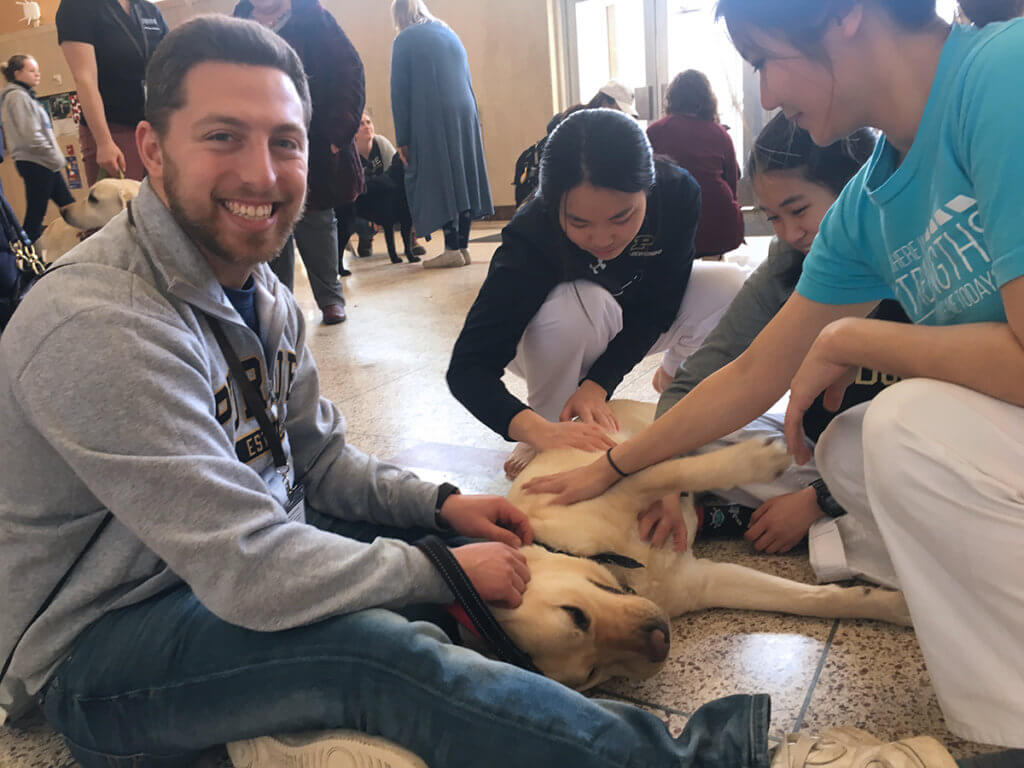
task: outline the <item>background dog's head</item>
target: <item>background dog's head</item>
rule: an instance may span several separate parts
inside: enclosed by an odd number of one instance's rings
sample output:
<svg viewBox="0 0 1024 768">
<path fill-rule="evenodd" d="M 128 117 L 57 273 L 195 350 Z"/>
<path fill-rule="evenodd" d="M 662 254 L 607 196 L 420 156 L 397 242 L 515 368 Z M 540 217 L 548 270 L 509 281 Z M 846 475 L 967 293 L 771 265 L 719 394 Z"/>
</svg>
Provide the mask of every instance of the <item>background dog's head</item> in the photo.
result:
<svg viewBox="0 0 1024 768">
<path fill-rule="evenodd" d="M 87 198 L 68 205 L 61 208 L 61 215 L 66 222 L 73 227 L 84 230 L 94 230 L 102 227 L 125 208 L 129 202 L 137 196 L 141 184 L 137 181 L 126 179 L 113 179 L 109 178 L 98 181 L 91 187 Z"/>
<path fill-rule="evenodd" d="M 538 668 L 546 675 L 572 688 L 586 690 L 614 676 L 645 678 L 657 672 L 667 657 L 670 640 L 668 617 L 655 603 L 624 591 L 609 569 L 591 560 L 549 552 L 539 546 L 523 547 L 532 577 L 518 609 L 494 609 L 495 616 L 518 647 L 530 655 Z"/>
</svg>

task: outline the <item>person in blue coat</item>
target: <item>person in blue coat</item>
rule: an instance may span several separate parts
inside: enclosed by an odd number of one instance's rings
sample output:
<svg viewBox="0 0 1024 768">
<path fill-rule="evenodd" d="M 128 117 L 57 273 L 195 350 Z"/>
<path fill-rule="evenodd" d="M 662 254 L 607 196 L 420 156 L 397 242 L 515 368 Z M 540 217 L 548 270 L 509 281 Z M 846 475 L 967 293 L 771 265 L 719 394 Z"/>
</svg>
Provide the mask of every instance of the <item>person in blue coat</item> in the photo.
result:
<svg viewBox="0 0 1024 768">
<path fill-rule="evenodd" d="M 392 49 L 391 74 L 391 91 L 396 143 L 406 167 L 406 187 L 415 230 L 424 234 L 443 228 L 445 248 L 441 255 L 423 262 L 424 268 L 459 267 L 471 263 L 468 245 L 471 221 L 493 213 L 478 113 L 465 48 L 449 26 L 432 15 L 422 0 L 393 0 L 392 14 L 398 33 Z"/>
</svg>

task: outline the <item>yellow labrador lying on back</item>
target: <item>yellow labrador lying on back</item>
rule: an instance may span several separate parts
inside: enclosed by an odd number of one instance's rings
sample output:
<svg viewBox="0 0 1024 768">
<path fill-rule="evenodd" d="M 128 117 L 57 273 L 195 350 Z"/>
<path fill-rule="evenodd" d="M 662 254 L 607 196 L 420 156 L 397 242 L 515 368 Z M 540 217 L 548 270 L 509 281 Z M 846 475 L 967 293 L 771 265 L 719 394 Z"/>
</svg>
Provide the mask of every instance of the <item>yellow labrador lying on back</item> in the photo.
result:
<svg viewBox="0 0 1024 768">
<path fill-rule="evenodd" d="M 695 558 L 691 548 L 698 524 L 691 492 L 727 488 L 775 477 L 791 463 L 781 441 L 752 440 L 711 453 L 663 462 L 619 481 L 599 497 L 567 506 L 551 504 L 552 494 L 525 494 L 521 487 L 528 479 L 582 466 L 600 454 L 573 449 L 542 451 L 518 477 L 507 497 L 528 515 L 538 544 L 524 548 L 532 576 L 519 609 L 494 609 L 495 616 L 516 644 L 531 656 L 536 666 L 548 676 L 582 691 L 614 676 L 647 677 L 655 673 L 667 657 L 669 646 L 668 618 L 711 607 L 773 611 L 830 618 L 868 618 L 906 625 L 911 622 L 901 593 L 876 588 L 809 585 L 776 577 L 750 568 Z M 638 534 L 637 516 L 658 499 L 672 492 L 681 492 L 688 536 L 687 549 L 681 554 L 669 548 L 654 548 Z M 616 400 L 611 405 L 621 427 L 616 439 L 622 441 L 652 422 L 655 405 Z"/>
</svg>

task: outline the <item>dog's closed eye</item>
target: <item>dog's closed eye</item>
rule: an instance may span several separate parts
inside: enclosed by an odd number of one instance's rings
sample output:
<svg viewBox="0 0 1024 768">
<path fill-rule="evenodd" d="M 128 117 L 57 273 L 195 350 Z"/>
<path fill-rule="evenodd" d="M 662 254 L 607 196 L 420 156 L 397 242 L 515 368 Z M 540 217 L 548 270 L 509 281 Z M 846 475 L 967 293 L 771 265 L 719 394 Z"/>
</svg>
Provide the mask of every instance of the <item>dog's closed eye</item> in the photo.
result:
<svg viewBox="0 0 1024 768">
<path fill-rule="evenodd" d="M 94 194 L 90 193 L 88 196 L 88 202 L 92 203 L 94 204 L 98 202 L 98 201 Z"/>
<path fill-rule="evenodd" d="M 635 594 L 635 591 L 628 586 L 614 587 L 593 580 L 589 580 L 593 585 L 607 592 L 620 595 Z"/>
<path fill-rule="evenodd" d="M 577 628 L 584 632 L 588 631 L 590 624 L 590 619 L 580 608 L 570 605 L 564 605 L 560 607 L 569 614 Z"/>
</svg>

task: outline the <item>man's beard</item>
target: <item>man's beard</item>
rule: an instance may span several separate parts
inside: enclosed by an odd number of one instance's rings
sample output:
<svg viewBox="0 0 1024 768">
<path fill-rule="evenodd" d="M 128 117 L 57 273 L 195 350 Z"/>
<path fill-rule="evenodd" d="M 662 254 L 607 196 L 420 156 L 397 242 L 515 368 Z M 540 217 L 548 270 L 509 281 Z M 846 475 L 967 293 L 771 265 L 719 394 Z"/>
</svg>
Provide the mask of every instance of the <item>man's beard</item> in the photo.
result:
<svg viewBox="0 0 1024 768">
<path fill-rule="evenodd" d="M 179 188 L 180 174 L 176 165 L 165 154 L 163 184 L 169 209 L 179 226 L 198 247 L 220 260 L 232 264 L 256 264 L 269 262 L 278 256 L 304 211 L 305 200 L 292 217 L 287 217 L 284 203 L 277 210 L 278 221 L 270 231 L 262 233 L 239 233 L 244 244 L 241 248 L 233 248 L 221 240 L 216 224 L 217 208 L 221 204 L 211 196 L 208 201 L 202 201 L 191 210 L 186 200 L 191 199 Z M 214 207 L 207 212 L 198 209 L 207 202 Z M 250 196 L 258 199 L 258 194 Z"/>
</svg>

